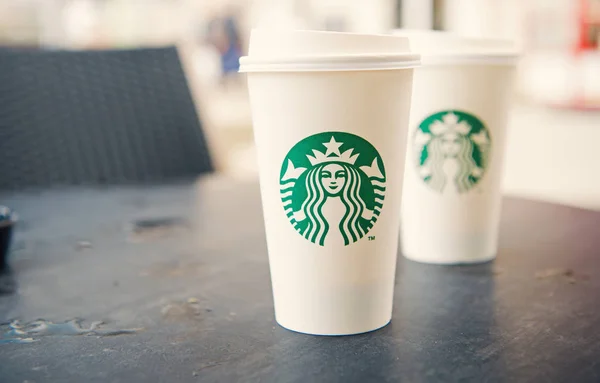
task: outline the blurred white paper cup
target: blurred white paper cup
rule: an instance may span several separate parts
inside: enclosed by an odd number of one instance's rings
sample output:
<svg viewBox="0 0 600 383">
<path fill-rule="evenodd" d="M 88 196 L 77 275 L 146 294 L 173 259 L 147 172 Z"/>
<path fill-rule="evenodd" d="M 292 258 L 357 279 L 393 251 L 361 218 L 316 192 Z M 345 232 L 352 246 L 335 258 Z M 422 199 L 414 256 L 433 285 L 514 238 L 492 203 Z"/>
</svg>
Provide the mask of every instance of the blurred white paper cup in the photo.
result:
<svg viewBox="0 0 600 383">
<path fill-rule="evenodd" d="M 504 158 L 507 118 L 517 57 L 516 49 L 509 42 L 462 38 L 448 33 L 408 31 L 399 30 L 394 34 L 409 38 L 412 49 L 422 55 L 423 66 L 415 71 L 412 105 L 410 118 L 401 220 L 401 244 L 403 255 L 418 262 L 445 264 L 488 262 L 496 256 L 498 245 L 498 233 L 501 203 L 501 182 Z"/>
<path fill-rule="evenodd" d="M 281 326 L 298 332 L 323 335 L 342 335 L 366 332 L 385 326 L 391 318 L 403 173 L 413 70 L 419 63 L 419 56 L 410 53 L 407 40 L 401 37 L 306 31 L 255 30 L 251 33 L 249 54 L 241 60 L 241 72 L 247 72 L 257 154 L 276 318 Z"/>
</svg>

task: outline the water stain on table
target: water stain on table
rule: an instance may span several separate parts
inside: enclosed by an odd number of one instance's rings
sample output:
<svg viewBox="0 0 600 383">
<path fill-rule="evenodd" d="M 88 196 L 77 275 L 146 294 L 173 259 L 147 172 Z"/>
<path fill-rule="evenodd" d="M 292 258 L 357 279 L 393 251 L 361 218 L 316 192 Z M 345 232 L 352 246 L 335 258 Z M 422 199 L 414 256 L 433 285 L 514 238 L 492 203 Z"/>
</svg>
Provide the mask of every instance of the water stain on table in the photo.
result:
<svg viewBox="0 0 600 383">
<path fill-rule="evenodd" d="M 577 273 L 571 268 L 561 268 L 557 267 L 555 268 L 551 268 L 540 270 L 535 273 L 535 278 L 539 280 L 554 280 L 563 281 L 570 284 L 575 284 L 579 282 L 589 280 L 589 276 L 585 274 Z"/>
<path fill-rule="evenodd" d="M 18 320 L 15 320 L 6 325 L 5 331 L 2 338 L 0 338 L 0 344 L 19 343 L 30 343 L 38 341 L 40 337 L 53 336 L 69 336 L 90 335 L 100 337 L 104 337 L 135 334 L 143 330 L 143 328 L 117 329 L 101 329 L 105 322 L 101 321 L 94 321 L 87 327 L 83 327 L 81 319 L 75 319 L 59 323 L 55 323 L 51 321 L 43 319 L 40 319 L 26 323 L 22 323 Z"/>
<path fill-rule="evenodd" d="M 164 319 L 168 321 L 179 322 L 177 321 L 197 322 L 203 320 L 203 314 L 212 312 L 212 310 L 208 308 L 203 308 L 197 298 L 192 297 L 185 301 L 175 301 L 167 304 L 161 308 L 161 314 Z"/>
</svg>

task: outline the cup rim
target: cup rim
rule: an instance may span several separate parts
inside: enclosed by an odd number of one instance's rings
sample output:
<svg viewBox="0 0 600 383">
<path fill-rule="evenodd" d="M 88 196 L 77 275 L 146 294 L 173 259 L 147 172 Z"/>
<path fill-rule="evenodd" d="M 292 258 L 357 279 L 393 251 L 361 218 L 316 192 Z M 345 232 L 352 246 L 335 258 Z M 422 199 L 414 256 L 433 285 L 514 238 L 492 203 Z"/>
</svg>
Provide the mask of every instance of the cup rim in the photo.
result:
<svg viewBox="0 0 600 383">
<path fill-rule="evenodd" d="M 343 71 L 364 71 L 409 69 L 421 66 L 421 56 L 417 53 L 408 53 L 384 54 L 356 54 L 334 55 L 303 55 L 292 57 L 257 57 L 245 56 L 240 59 L 240 73 L 265 72 L 320 72 Z"/>
<path fill-rule="evenodd" d="M 508 66 L 513 66 L 518 63 L 520 56 L 518 53 L 510 52 L 494 52 L 492 53 L 458 53 L 436 54 L 423 54 L 421 58 L 422 63 L 422 67 L 449 65 L 485 65 Z"/>
<path fill-rule="evenodd" d="M 399 37 L 408 38 L 412 51 L 421 54 L 423 66 L 436 65 L 469 65 L 473 64 L 488 65 L 515 65 L 521 57 L 521 53 L 513 41 L 506 39 L 489 38 L 462 36 L 452 32 L 414 29 L 394 29 L 391 34 Z"/>
</svg>

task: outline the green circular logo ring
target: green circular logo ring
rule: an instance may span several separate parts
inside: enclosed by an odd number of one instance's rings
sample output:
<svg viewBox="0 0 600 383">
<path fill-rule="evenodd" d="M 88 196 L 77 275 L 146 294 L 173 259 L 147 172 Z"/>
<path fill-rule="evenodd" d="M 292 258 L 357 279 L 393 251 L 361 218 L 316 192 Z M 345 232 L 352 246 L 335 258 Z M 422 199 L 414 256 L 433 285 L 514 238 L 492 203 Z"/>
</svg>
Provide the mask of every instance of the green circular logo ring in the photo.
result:
<svg viewBox="0 0 600 383">
<path fill-rule="evenodd" d="M 491 139 L 489 131 L 481 120 L 472 114 L 456 110 L 445 110 L 431 115 L 424 119 L 418 127 L 413 137 L 413 145 L 419 178 L 432 189 L 440 193 L 453 192 L 460 194 L 466 193 L 479 183 L 488 168 L 491 145 Z"/>
<path fill-rule="evenodd" d="M 324 132 L 307 137 L 300 141 L 289 151 L 282 164 L 280 175 L 280 192 L 284 211 L 296 231 L 310 242 L 323 246 L 338 243 L 342 245 L 349 245 L 363 238 L 377 221 L 382 209 L 386 187 L 386 175 L 383 160 L 374 146 L 364 139 L 354 134 L 342 132 Z"/>
</svg>

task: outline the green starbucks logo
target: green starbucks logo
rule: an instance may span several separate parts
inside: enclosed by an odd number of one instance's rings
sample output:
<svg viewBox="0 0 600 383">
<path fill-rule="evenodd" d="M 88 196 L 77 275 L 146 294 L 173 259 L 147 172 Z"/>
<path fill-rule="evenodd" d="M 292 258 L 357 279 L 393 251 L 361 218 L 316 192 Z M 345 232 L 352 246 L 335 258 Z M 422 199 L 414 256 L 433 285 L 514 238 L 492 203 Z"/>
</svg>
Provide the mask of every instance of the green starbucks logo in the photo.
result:
<svg viewBox="0 0 600 383">
<path fill-rule="evenodd" d="M 426 118 L 419 126 L 415 133 L 413 140 L 419 177 L 432 189 L 439 192 L 446 192 L 465 193 L 474 187 L 481 179 L 486 171 L 491 144 L 490 135 L 482 121 L 472 114 L 454 110 L 436 113 Z"/>
<path fill-rule="evenodd" d="M 280 190 L 284 210 L 294 228 L 306 239 L 321 246 L 338 244 L 349 245 L 363 238 L 375 224 L 383 206 L 386 178 L 383 161 L 376 149 L 368 142 L 362 138 L 353 134 L 341 132 L 327 132 L 310 136 L 297 143 L 289 152 L 283 162 L 280 175 Z"/>
</svg>

